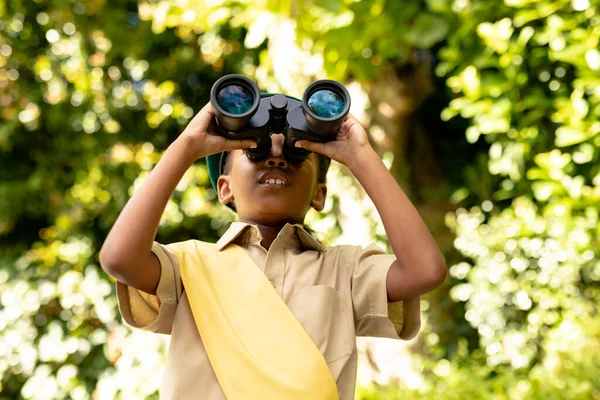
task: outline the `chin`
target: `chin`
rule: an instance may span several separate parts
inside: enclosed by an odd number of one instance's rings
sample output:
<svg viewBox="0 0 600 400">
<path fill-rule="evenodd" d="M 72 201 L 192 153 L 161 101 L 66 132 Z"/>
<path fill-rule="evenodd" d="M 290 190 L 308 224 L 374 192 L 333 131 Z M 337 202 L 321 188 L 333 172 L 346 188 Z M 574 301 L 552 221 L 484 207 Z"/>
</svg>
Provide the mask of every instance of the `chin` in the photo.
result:
<svg viewBox="0 0 600 400">
<path fill-rule="evenodd" d="M 273 226 L 282 226 L 288 223 L 302 223 L 303 217 L 299 217 L 300 213 L 295 214 L 290 212 L 290 210 L 285 208 L 281 206 L 267 207 L 261 207 L 254 210 L 251 220 L 262 225 Z"/>
</svg>

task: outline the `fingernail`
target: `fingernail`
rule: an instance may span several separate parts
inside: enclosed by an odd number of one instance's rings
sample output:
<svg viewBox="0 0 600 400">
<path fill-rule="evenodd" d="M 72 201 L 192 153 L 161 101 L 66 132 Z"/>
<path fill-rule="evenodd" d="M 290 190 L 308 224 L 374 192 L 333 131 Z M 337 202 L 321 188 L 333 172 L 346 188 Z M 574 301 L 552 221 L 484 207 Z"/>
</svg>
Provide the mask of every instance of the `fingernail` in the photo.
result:
<svg viewBox="0 0 600 400">
<path fill-rule="evenodd" d="M 302 147 L 301 143 L 298 141 L 296 142 L 295 143 L 295 147 L 300 148 Z"/>
</svg>

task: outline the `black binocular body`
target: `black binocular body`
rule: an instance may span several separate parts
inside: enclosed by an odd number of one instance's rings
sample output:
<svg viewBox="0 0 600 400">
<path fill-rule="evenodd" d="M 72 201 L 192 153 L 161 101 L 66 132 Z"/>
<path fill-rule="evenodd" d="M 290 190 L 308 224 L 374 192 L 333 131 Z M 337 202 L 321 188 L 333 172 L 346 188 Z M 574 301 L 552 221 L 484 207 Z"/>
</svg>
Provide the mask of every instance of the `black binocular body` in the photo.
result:
<svg viewBox="0 0 600 400">
<path fill-rule="evenodd" d="M 282 150 L 284 158 L 295 165 L 303 162 L 311 152 L 294 146 L 297 140 L 306 140 L 317 142 L 334 141 L 350 107 L 350 96 L 344 86 L 333 80 L 320 80 L 313 83 L 305 90 L 302 101 L 280 94 L 268 95 L 261 95 L 255 82 L 242 75 L 233 74 L 225 76 L 216 81 L 211 90 L 211 101 L 219 134 L 226 138 L 237 140 L 249 139 L 256 142 L 257 148 L 243 150 L 247 157 L 254 161 L 264 160 L 269 156 L 271 148 L 271 133 L 282 133 L 285 137 Z"/>
</svg>

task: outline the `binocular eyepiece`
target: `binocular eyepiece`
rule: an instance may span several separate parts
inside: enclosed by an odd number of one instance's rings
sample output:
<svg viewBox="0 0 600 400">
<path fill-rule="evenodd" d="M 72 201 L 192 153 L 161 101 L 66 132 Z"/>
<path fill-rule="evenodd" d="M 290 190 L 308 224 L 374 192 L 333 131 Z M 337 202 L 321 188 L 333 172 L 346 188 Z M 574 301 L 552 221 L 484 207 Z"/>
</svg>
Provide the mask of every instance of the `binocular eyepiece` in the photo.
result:
<svg viewBox="0 0 600 400">
<path fill-rule="evenodd" d="M 256 142 L 257 148 L 244 150 L 247 157 L 254 161 L 264 160 L 269 156 L 271 148 L 271 133 L 282 133 L 285 137 L 282 150 L 284 157 L 290 162 L 296 164 L 303 162 L 311 152 L 294 147 L 297 140 L 307 140 L 315 142 L 325 142 L 334 140 L 350 108 L 350 95 L 344 86 L 334 80 L 320 80 L 313 83 L 305 90 L 301 101 L 278 94 L 267 96 L 261 96 L 257 84 L 243 75 L 232 74 L 219 78 L 212 87 L 210 98 L 216 118 L 219 134 L 228 139 L 238 140 L 249 139 Z"/>
</svg>

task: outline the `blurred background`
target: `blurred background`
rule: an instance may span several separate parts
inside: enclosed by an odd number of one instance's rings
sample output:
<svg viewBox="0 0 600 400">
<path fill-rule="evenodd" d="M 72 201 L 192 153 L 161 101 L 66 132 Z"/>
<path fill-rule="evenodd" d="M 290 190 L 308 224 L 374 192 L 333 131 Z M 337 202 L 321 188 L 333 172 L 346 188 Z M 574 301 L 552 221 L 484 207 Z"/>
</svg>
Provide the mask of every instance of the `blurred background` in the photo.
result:
<svg viewBox="0 0 600 400">
<path fill-rule="evenodd" d="M 0 399 L 158 399 L 168 337 L 128 329 L 118 315 L 113 281 L 99 267 L 97 254 L 119 211 L 195 113 L 208 101 L 211 84 L 226 73 L 241 73 L 255 80 L 263 91 L 301 96 L 305 87 L 318 78 L 341 80 L 352 94 L 352 113 L 367 127 L 374 147 L 423 216 L 445 254 L 451 272 L 444 286 L 422 298 L 423 324 L 420 334 L 410 342 L 361 338 L 357 399 L 600 399 L 600 265 L 599 256 L 600 168 L 600 2 L 596 0 L 305 0 L 173 0 L 151 1 L 119 0 L 0 0 Z M 324 214 L 310 214 L 307 221 L 325 244 L 388 244 L 376 211 L 347 170 L 334 163 L 328 176 L 330 194 Z M 236 216 L 216 201 L 203 160 L 198 160 L 181 181 L 166 209 L 157 240 L 164 243 L 194 238 L 214 242 Z"/>
</svg>

